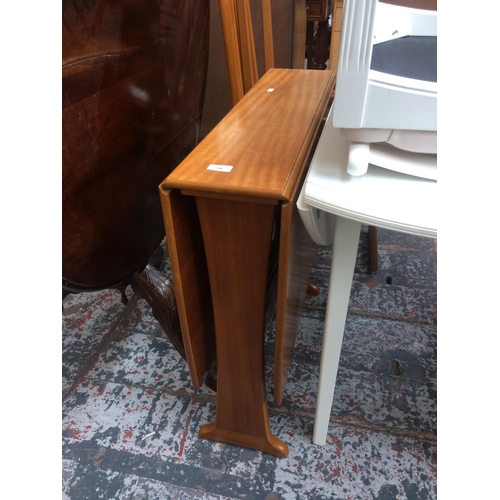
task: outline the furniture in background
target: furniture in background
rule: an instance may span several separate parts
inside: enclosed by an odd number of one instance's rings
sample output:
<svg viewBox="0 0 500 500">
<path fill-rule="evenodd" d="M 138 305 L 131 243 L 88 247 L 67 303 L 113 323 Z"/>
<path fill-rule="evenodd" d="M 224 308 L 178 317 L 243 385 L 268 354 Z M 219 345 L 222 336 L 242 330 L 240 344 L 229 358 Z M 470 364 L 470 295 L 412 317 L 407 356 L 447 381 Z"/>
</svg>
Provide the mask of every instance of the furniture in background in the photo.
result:
<svg viewBox="0 0 500 500">
<path fill-rule="evenodd" d="M 210 31 L 209 58 L 205 101 L 201 131 L 201 138 L 205 137 L 210 131 L 227 113 L 233 105 L 231 96 L 226 54 L 223 36 L 219 0 L 210 0 Z M 271 0 L 271 4 L 273 23 L 273 39 L 275 67 L 284 68 L 304 68 L 305 48 L 305 0 Z M 253 22 L 258 71 L 261 77 L 265 72 L 264 51 L 264 35 L 262 27 L 262 4 L 259 0 L 250 2 L 251 17 Z M 294 57 L 299 53 L 299 49 L 294 48 L 296 43 L 301 44 L 299 56 L 301 60 L 300 65 L 296 66 Z M 302 36 L 303 41 L 299 42 Z"/>
<path fill-rule="evenodd" d="M 274 398 L 280 402 L 290 360 L 285 357 L 291 354 L 310 275 L 315 248 L 297 213 L 296 202 L 305 174 L 307 161 L 334 84 L 334 74 L 328 71 L 270 69 L 176 169 L 161 183 L 160 190 L 180 320 L 193 386 L 200 387 L 217 351 L 217 401 L 215 422 L 201 427 L 200 437 L 256 449 L 281 457 L 288 456 L 288 446 L 272 434 L 269 425 L 264 370 L 264 335 L 266 323 L 271 317 L 276 296 L 276 353 Z"/>
<path fill-rule="evenodd" d="M 254 33 L 249 0 L 219 0 L 219 4 L 229 77 L 232 100 L 234 106 L 248 92 L 259 79 Z M 264 52 L 265 72 L 274 67 L 274 49 L 271 4 L 270 0 L 262 0 L 262 23 L 264 43 Z"/>
<path fill-rule="evenodd" d="M 271 0 L 273 24 L 273 37 L 275 68 L 288 68 L 303 69 L 306 63 L 307 31 L 307 4 L 312 0 Z M 231 108 L 232 104 L 222 31 L 219 4 L 219 0 L 210 0 L 210 29 L 209 62 L 205 100 L 201 133 L 201 139 L 220 121 Z M 265 70 L 264 55 L 264 37 L 262 27 L 262 5 L 260 1 L 250 1 L 257 58 L 257 65 L 261 77 Z M 322 6 L 318 17 L 317 6 L 310 11 L 311 16 L 316 12 L 315 16 L 316 20 L 309 20 L 310 25 L 317 24 L 319 18 L 326 21 L 327 17 Z M 329 43 L 327 35 L 325 44 Z M 320 0 L 320 4 L 327 3 Z M 310 51 L 313 56 L 315 51 Z"/>
<path fill-rule="evenodd" d="M 163 328 L 182 355 L 183 351 L 181 334 L 171 324 L 173 298 L 170 294 L 168 279 L 147 263 L 156 253 L 165 235 L 157 186 L 197 144 L 202 112 L 208 59 L 209 11 L 207 2 L 162 0 L 145 4 L 136 0 L 121 2 L 102 0 L 84 2 L 62 1 L 62 277 L 63 293 L 76 293 L 113 287 L 121 290 L 125 302 L 125 288 L 131 283 L 136 291 L 146 297 Z"/>
<path fill-rule="evenodd" d="M 307 36 L 307 11 L 306 0 L 294 0 L 294 14 L 293 37 L 293 58 L 291 67 L 295 69 L 303 69 L 305 66 L 305 51 Z"/>
<path fill-rule="evenodd" d="M 332 11 L 332 20 L 328 65 L 328 69 L 336 72 L 337 68 L 340 48 L 341 31 L 343 14 L 343 0 L 333 0 Z"/>
<path fill-rule="evenodd" d="M 320 70 L 327 69 L 327 62 L 329 54 L 329 19 L 332 9 L 332 0 L 306 0 L 307 32 L 306 36 L 307 40 L 307 68 Z M 315 33 L 315 25 L 317 28 Z"/>
</svg>

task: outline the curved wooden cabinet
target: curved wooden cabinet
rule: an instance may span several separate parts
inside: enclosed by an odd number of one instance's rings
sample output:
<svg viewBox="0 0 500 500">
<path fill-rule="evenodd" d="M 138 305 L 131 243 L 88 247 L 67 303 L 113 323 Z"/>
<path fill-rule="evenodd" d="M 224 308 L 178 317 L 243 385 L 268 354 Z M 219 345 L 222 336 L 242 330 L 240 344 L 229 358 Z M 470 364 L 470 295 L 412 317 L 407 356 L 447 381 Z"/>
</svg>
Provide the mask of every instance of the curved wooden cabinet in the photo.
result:
<svg viewBox="0 0 500 500">
<path fill-rule="evenodd" d="M 62 0 L 62 31 L 63 51 L 62 74 L 62 140 L 63 144 L 62 209 L 62 254 L 63 288 L 74 292 L 110 287 L 121 283 L 146 264 L 165 236 L 158 190 L 158 185 L 194 147 L 198 141 L 206 80 L 208 58 L 209 2 L 161 0 L 155 2 L 103 0 Z"/>
</svg>

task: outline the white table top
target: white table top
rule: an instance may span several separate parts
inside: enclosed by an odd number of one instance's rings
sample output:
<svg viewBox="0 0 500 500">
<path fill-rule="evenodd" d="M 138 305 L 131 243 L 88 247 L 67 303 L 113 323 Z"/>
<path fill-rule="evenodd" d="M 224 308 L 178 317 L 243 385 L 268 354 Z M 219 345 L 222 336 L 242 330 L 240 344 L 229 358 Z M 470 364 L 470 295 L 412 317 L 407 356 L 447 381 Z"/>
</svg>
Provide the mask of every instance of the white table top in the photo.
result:
<svg viewBox="0 0 500 500">
<path fill-rule="evenodd" d="M 348 143 L 332 125 L 331 110 L 310 166 L 303 190 L 303 199 L 307 205 L 367 224 L 422 236 L 437 237 L 437 181 L 414 177 L 371 165 L 365 175 L 357 177 L 347 174 Z"/>
</svg>

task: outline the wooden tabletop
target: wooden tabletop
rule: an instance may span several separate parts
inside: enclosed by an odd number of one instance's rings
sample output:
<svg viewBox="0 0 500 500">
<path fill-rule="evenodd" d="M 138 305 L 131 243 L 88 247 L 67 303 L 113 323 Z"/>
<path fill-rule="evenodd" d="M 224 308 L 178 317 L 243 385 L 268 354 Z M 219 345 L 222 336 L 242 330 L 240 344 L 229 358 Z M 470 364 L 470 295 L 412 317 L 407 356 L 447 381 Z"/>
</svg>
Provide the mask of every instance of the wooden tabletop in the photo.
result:
<svg viewBox="0 0 500 500">
<path fill-rule="evenodd" d="M 182 189 L 186 194 L 200 192 L 222 198 L 245 197 L 259 198 L 263 201 L 289 200 L 296 182 L 302 170 L 311 141 L 315 133 L 325 105 L 330 96 L 334 82 L 334 73 L 330 71 L 283 69 L 270 69 L 246 95 L 163 182 L 160 187 Z"/>
</svg>

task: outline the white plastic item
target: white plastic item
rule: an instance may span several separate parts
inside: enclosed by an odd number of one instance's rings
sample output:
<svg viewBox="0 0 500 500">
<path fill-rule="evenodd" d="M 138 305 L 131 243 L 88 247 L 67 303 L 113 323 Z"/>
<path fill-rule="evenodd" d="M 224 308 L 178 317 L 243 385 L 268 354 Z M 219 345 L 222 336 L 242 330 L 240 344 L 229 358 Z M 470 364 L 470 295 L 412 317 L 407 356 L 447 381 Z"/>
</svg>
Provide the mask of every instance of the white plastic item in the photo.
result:
<svg viewBox="0 0 500 500">
<path fill-rule="evenodd" d="M 437 82 L 420 80 L 377 71 L 370 69 L 374 44 L 406 36 L 437 36 L 437 12 L 415 9 L 386 4 L 373 0 L 345 0 L 344 5 L 341 38 L 334 107 L 333 126 L 344 128 L 380 128 L 410 130 L 437 130 Z"/>
<path fill-rule="evenodd" d="M 359 221 L 366 224 L 423 236 L 437 237 L 437 182 L 429 179 L 407 175 L 392 170 L 369 165 L 365 176 L 356 177 L 349 175 L 346 168 L 349 154 L 349 143 L 336 128 L 325 126 L 312 159 L 310 168 L 299 197 L 301 204 L 298 208 L 308 231 L 321 232 L 325 241 L 331 241 L 333 230 L 322 229 L 326 224 L 327 218 L 305 215 L 310 210 L 319 209 L 325 212 Z M 421 155 L 422 162 L 426 161 L 426 155 Z M 328 119 L 331 119 L 331 109 Z"/>
<path fill-rule="evenodd" d="M 349 150 L 347 166 L 347 171 L 350 175 L 357 176 L 363 175 L 367 173 L 369 164 L 414 176 L 421 177 L 428 179 L 437 180 L 437 155 L 431 155 L 419 153 L 414 153 L 396 148 L 384 143 L 361 143 L 349 142 Z"/>
</svg>

